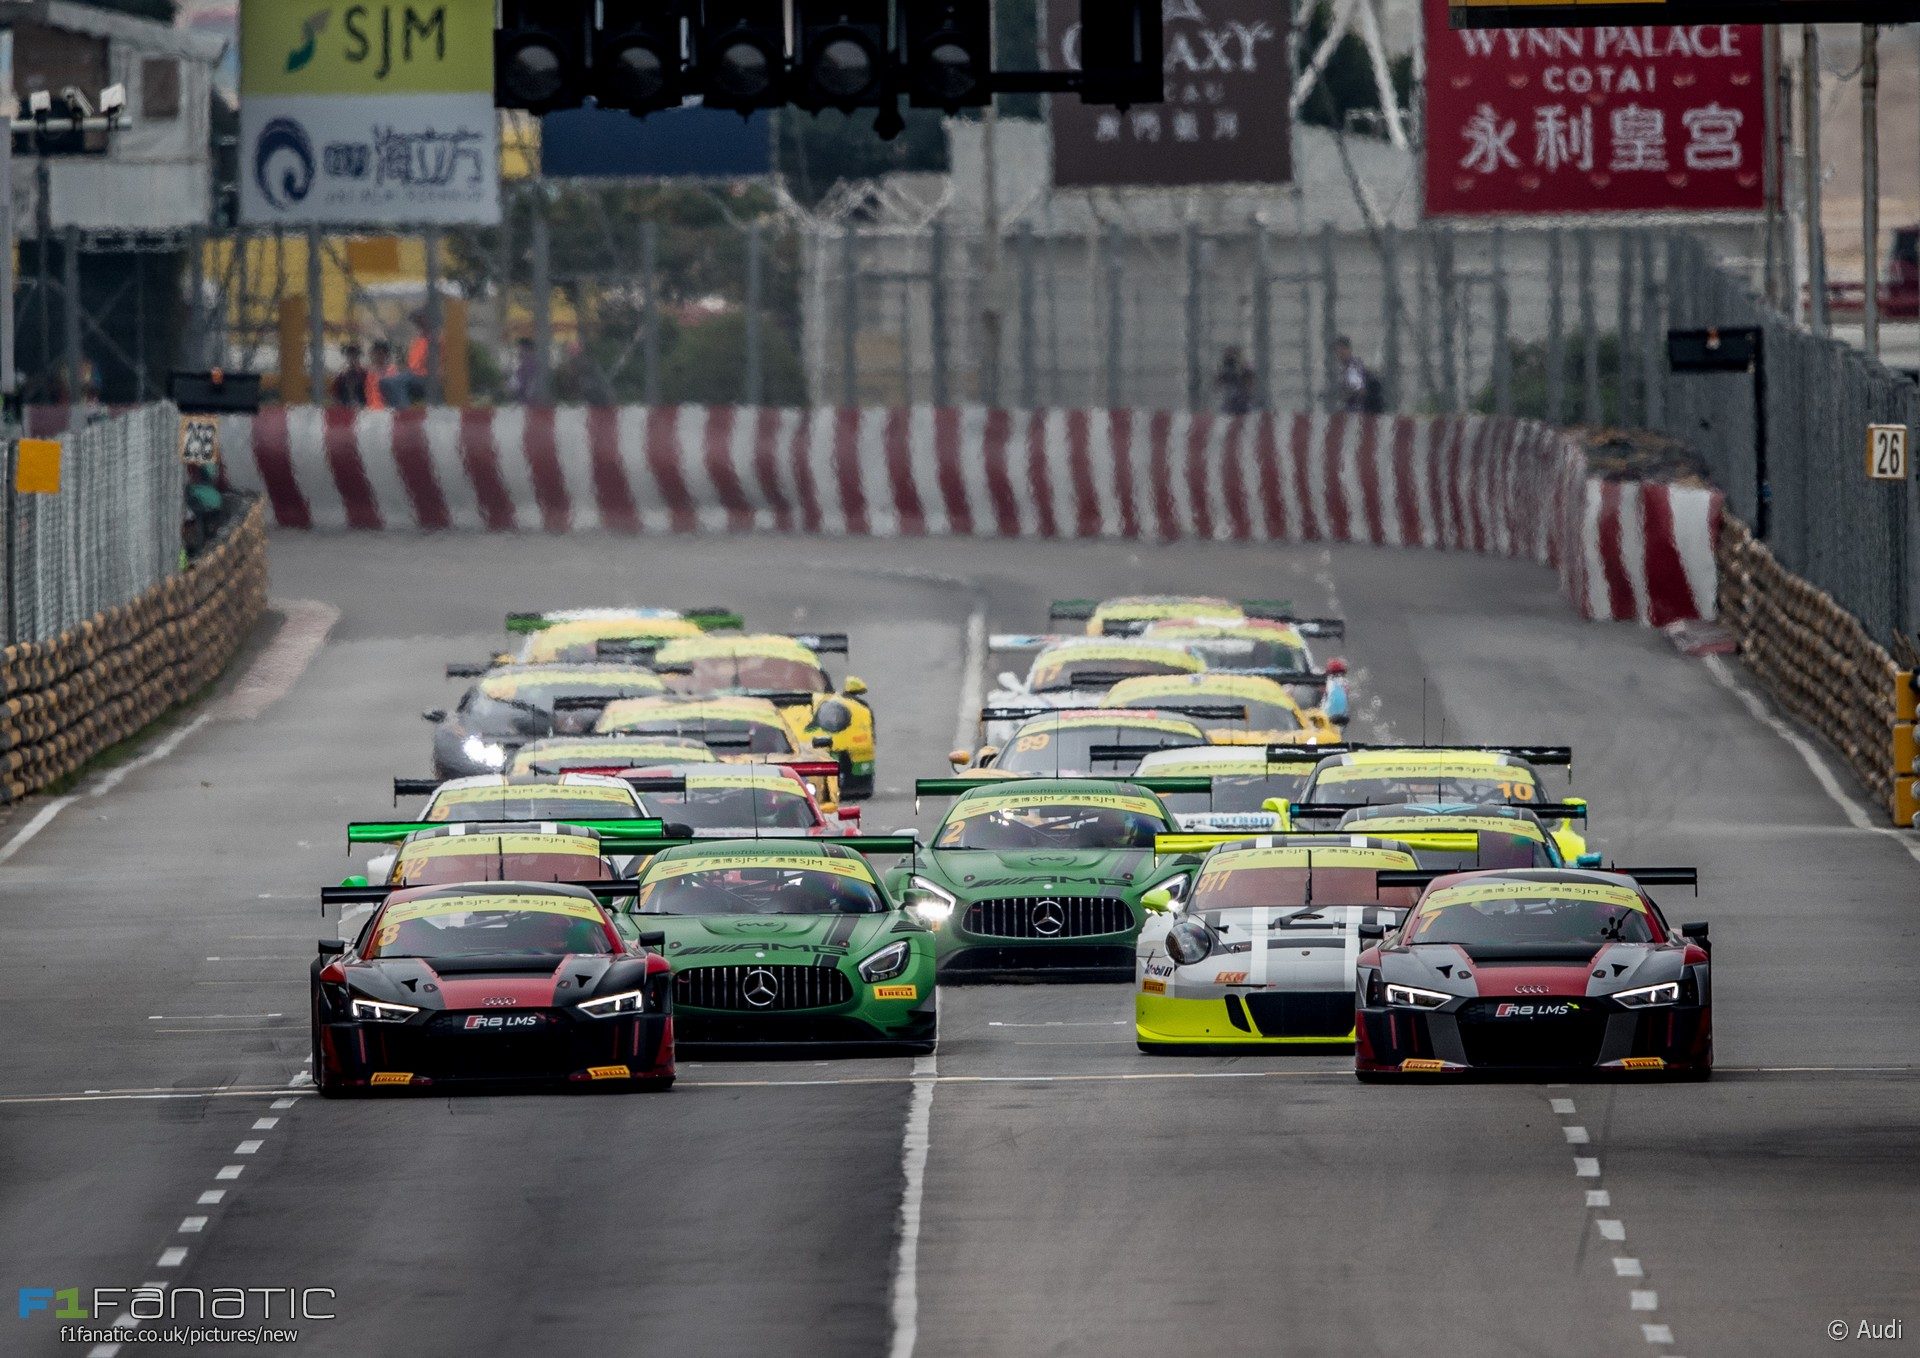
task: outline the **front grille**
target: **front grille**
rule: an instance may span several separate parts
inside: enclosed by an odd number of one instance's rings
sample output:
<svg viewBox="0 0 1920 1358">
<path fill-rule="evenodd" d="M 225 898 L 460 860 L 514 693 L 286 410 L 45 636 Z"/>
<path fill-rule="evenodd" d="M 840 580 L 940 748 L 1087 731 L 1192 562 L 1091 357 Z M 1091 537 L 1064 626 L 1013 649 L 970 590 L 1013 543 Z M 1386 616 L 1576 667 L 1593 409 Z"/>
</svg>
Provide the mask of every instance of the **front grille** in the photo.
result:
<svg viewBox="0 0 1920 1358">
<path fill-rule="evenodd" d="M 1472 1066 L 1500 1068 L 1589 1067 L 1597 1061 L 1608 1016 L 1600 1007 L 1580 1000 L 1580 1008 L 1566 1017 L 1538 1018 L 1494 1018 L 1497 1006 L 1516 1002 L 1488 999 L 1471 1002 L 1459 1014 L 1459 1031 L 1467 1059 Z"/>
<path fill-rule="evenodd" d="M 697 966 L 675 971 L 673 987 L 675 1005 L 695 1008 L 761 1013 L 823 1008 L 847 1003 L 852 997 L 852 985 L 838 968 L 787 964 L 738 964 L 714 966 Z"/>
<path fill-rule="evenodd" d="M 980 901 L 968 907 L 961 925 L 964 931 L 975 936 L 1041 940 L 1090 937 L 1131 931 L 1134 922 L 1132 913 L 1124 901 L 1114 897 L 1024 896 Z"/>
<path fill-rule="evenodd" d="M 1247 992 L 1243 999 L 1253 1023 L 1264 1037 L 1344 1038 L 1354 1030 L 1356 1010 L 1352 990 L 1297 993 Z"/>
</svg>

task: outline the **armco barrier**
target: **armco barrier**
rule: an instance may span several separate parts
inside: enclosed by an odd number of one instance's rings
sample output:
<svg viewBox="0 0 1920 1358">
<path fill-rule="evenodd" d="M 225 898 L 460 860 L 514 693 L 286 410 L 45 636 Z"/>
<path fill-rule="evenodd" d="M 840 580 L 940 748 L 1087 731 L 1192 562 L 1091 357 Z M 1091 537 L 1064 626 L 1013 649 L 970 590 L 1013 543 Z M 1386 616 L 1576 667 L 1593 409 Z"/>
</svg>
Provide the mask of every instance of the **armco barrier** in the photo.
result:
<svg viewBox="0 0 1920 1358">
<path fill-rule="evenodd" d="M 1474 550 L 1556 565 L 1569 596 L 1586 616 L 1664 623 L 1713 613 L 1713 542 L 1720 497 L 1709 491 L 1592 478 L 1574 437 L 1533 421 L 1474 416 L 1264 415 L 1232 418 L 1159 412 L 940 408 L 790 410 L 684 407 L 428 408 L 385 413 L 285 407 L 227 419 L 221 439 L 231 478 L 264 494 L 279 527 L 337 529 L 606 530 L 642 534 L 765 530 L 862 535 L 1348 541 Z"/>
<path fill-rule="evenodd" d="M 132 734 L 210 682 L 230 660 L 265 606 L 267 573 L 263 506 L 254 500 L 216 543 L 190 565 L 126 604 L 103 612 L 51 641 L 18 644 L 0 651 L 0 802 L 16 800 L 73 771 L 106 747 Z"/>
<path fill-rule="evenodd" d="M 1911 697 L 1901 697 L 1906 678 L 1890 654 L 1869 636 L 1861 622 L 1815 585 L 1784 569 L 1747 526 L 1729 515 L 1722 518 L 1718 542 L 1720 613 L 1738 640 L 1745 664 L 1780 706 L 1815 729 L 1841 756 L 1899 825 L 1913 824 Z"/>
</svg>

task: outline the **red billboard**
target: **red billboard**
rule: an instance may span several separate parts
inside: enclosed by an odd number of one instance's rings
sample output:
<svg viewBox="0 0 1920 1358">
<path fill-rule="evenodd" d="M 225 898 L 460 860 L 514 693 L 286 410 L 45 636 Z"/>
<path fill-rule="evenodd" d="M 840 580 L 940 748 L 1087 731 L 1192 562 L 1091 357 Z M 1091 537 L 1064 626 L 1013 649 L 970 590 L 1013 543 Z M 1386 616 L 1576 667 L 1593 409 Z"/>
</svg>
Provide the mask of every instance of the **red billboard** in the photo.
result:
<svg viewBox="0 0 1920 1358">
<path fill-rule="evenodd" d="M 1763 163 L 1765 130 L 1761 27 L 1729 24 L 1456 30 L 1449 26 L 1448 0 L 1423 0 L 1427 44 L 1425 211 L 1439 216 L 1761 210 L 1764 206 Z"/>
</svg>

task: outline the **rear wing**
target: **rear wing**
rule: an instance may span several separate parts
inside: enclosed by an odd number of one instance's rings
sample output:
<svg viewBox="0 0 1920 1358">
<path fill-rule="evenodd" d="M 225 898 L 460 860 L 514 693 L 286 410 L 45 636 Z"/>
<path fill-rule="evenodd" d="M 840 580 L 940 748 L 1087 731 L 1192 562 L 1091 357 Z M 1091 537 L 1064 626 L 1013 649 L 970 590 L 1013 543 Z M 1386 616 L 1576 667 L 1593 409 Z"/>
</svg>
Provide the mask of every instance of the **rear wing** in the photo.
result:
<svg viewBox="0 0 1920 1358">
<path fill-rule="evenodd" d="M 1050 774 L 1027 774 L 999 779 L 932 778 L 916 780 L 914 787 L 916 810 L 922 797 L 954 797 L 982 787 L 994 787 L 1034 778 L 1054 779 Z M 1211 790 L 1212 779 L 1205 776 L 1168 776 L 1159 778 L 1147 777 L 1100 781 L 1122 781 L 1160 795 L 1206 792 Z"/>
<path fill-rule="evenodd" d="M 1689 886 L 1698 896 L 1698 869 L 1691 867 L 1609 867 L 1590 870 L 1632 878 L 1639 886 L 1672 885 Z M 1383 870 L 1376 875 L 1379 885 L 1426 887 L 1438 878 L 1461 874 L 1461 869 L 1417 870 Z"/>
<path fill-rule="evenodd" d="M 1573 760 L 1572 747 L 1556 746 L 1503 745 L 1477 745 L 1448 742 L 1435 744 L 1396 742 L 1385 743 L 1345 741 L 1340 743 L 1315 747 L 1320 753 L 1315 757 L 1361 751 L 1439 753 L 1453 752 L 1503 754 L 1521 758 L 1533 764 L 1565 767 L 1570 771 Z M 1269 758 L 1273 757 L 1274 751 L 1296 747 L 1269 746 Z"/>
<path fill-rule="evenodd" d="M 1331 683 L 1331 676 L 1324 672 L 1311 670 L 1296 670 L 1273 667 L 1223 668 L 1223 672 L 1269 679 L 1286 686 L 1325 688 Z"/>
<path fill-rule="evenodd" d="M 999 722 L 1017 722 L 1060 713 L 1066 709 L 1054 706 L 1030 705 L 1026 706 L 1007 706 L 985 707 L 980 710 L 979 721 L 984 724 Z"/>
<path fill-rule="evenodd" d="M 575 617 L 591 616 L 594 610 L 566 610 L 544 612 L 522 611 L 506 613 L 505 630 L 511 635 L 538 632 Z M 725 630 L 738 630 L 744 627 L 744 618 L 738 611 L 722 607 L 700 607 L 678 610 L 679 616 L 706 631 Z"/>
<path fill-rule="evenodd" d="M 710 733 L 703 727 L 697 726 L 677 726 L 663 730 L 630 730 L 596 733 L 601 735 L 624 736 L 643 740 L 650 736 L 696 739 L 712 750 L 731 749 L 750 749 L 752 742 L 751 736 Z M 548 771 L 541 765 L 536 764 L 533 771 L 540 772 Z"/>
<path fill-rule="evenodd" d="M 847 633 L 807 632 L 790 632 L 782 634 L 804 647 L 817 653 L 847 655 L 849 651 L 849 639 Z"/>
<path fill-rule="evenodd" d="M 446 678 L 474 678 L 483 677 L 497 666 L 493 661 L 486 662 L 450 662 L 445 667 Z"/>
<path fill-rule="evenodd" d="M 371 884 L 366 886 L 347 886 L 325 887 L 321 888 L 321 903 L 323 908 L 329 905 L 381 904 L 392 893 L 413 888 L 404 884 Z M 534 885 L 575 888 L 592 891 L 597 897 L 612 898 L 636 895 L 640 885 L 635 879 L 601 879 L 544 883 Z M 495 884 L 491 882 L 473 885 Z"/>
<path fill-rule="evenodd" d="M 1233 844 L 1285 848 L 1396 848 L 1405 842 L 1398 836 L 1369 835 L 1357 833 L 1293 833 L 1274 831 L 1241 830 L 1237 831 L 1184 831 L 1155 836 L 1154 850 L 1157 855 L 1186 854 Z"/>
<path fill-rule="evenodd" d="M 810 691 L 743 688 L 733 688 L 718 691 L 728 696 L 749 697 L 763 699 L 778 707 L 810 706 L 817 698 L 828 696 Z"/>
<path fill-rule="evenodd" d="M 1244 705 L 1222 704 L 1166 704 L 1156 703 L 1149 709 L 1133 709 L 1155 711 L 1188 717 L 1197 720 L 1247 721 L 1247 710 Z"/>
<path fill-rule="evenodd" d="M 648 637 L 633 637 L 629 638 L 603 638 L 593 642 L 593 652 L 596 660 L 620 662 L 648 663 L 658 651 L 678 638 Z"/>
<path fill-rule="evenodd" d="M 1026 633 L 1007 633 L 1003 634 L 991 634 L 988 639 L 988 652 L 1006 653 L 1038 651 L 1067 638 L 1067 634 L 1053 633 L 1036 634 Z"/>
<path fill-rule="evenodd" d="M 1588 805 L 1582 802 L 1534 802 L 1511 800 L 1476 804 L 1508 807 L 1531 812 L 1542 822 L 1571 819 L 1585 822 L 1588 817 Z M 1377 803 L 1315 802 L 1290 805 L 1286 810 L 1290 818 L 1305 818 L 1322 819 L 1372 807 Z"/>
<path fill-rule="evenodd" d="M 599 836 L 603 849 L 614 840 L 620 842 L 622 854 L 634 852 L 627 844 L 660 844 L 672 837 L 678 828 L 659 818 L 604 819 L 562 816 L 550 816 L 536 819 L 501 818 L 487 821 L 489 825 L 508 825 L 524 827 L 558 824 L 586 830 Z M 362 821 L 348 823 L 347 843 L 398 843 L 421 831 L 443 829 L 449 822 L 395 821 Z"/>
<path fill-rule="evenodd" d="M 1050 622 L 1063 621 L 1090 621 L 1097 609 L 1100 601 L 1091 599 L 1051 600 L 1048 615 Z"/>
<path fill-rule="evenodd" d="M 413 778 L 395 777 L 392 781 L 393 800 L 396 805 L 401 798 L 406 797 L 424 796 L 433 794 L 441 784 L 442 780 L 435 778 Z"/>
<path fill-rule="evenodd" d="M 1094 745 L 1089 748 L 1088 761 L 1093 764 L 1135 762 L 1150 754 L 1169 748 L 1167 744 L 1122 744 Z"/>
</svg>

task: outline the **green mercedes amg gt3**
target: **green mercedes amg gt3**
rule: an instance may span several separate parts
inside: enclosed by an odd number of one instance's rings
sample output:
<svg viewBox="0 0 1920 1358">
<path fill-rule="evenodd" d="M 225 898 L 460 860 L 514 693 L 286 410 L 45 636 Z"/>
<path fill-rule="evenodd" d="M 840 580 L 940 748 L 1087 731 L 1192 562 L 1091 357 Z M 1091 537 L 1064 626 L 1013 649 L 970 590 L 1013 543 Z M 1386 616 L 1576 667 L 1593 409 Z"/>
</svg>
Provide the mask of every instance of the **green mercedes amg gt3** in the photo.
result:
<svg viewBox="0 0 1920 1358">
<path fill-rule="evenodd" d="M 982 977 L 1132 978 L 1136 938 L 1148 911 L 1141 897 L 1163 887 L 1176 900 L 1185 892 L 1199 855 L 1156 856 L 1154 836 L 1178 831 L 1158 792 L 1205 790 L 1207 779 L 1116 780 L 1081 778 L 1029 778 L 987 782 L 959 779 L 921 780 L 916 795 L 957 796 L 929 845 L 910 863 L 890 871 L 889 886 L 920 917 L 934 923 L 941 978 Z"/>
<path fill-rule="evenodd" d="M 828 840 L 783 839 L 704 841 L 666 849 L 653 856 L 637 879 L 638 895 L 615 918 L 622 936 L 636 940 L 642 932 L 663 931 L 672 974 L 675 1040 L 681 1046 L 842 1046 L 932 1052 L 937 1036 L 934 935 L 884 888 L 864 854 L 913 854 L 912 837 L 850 837 Z"/>
</svg>

